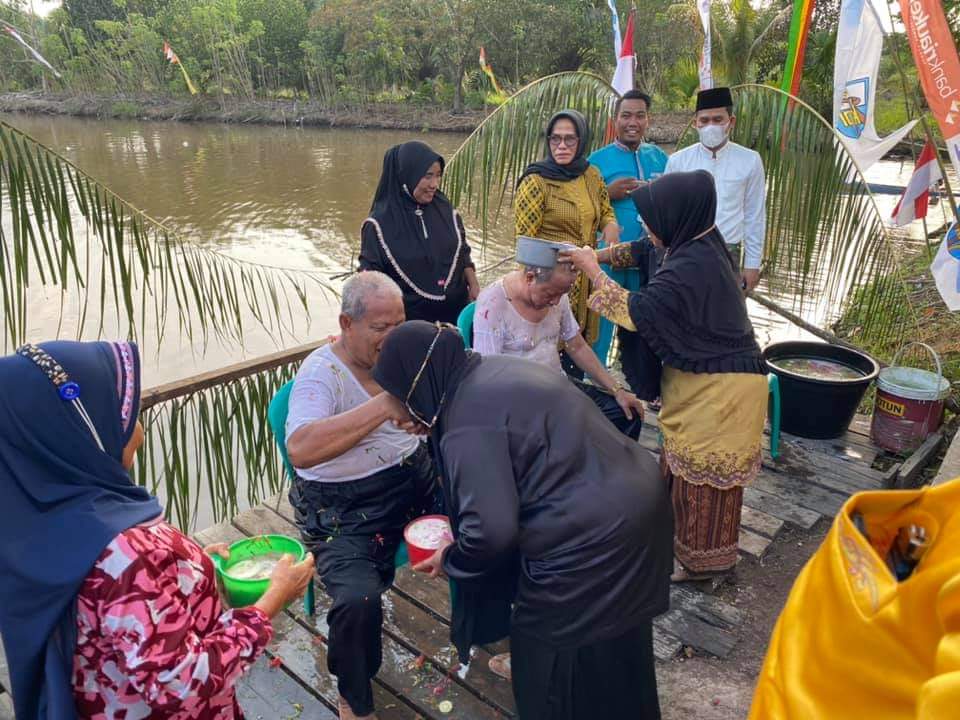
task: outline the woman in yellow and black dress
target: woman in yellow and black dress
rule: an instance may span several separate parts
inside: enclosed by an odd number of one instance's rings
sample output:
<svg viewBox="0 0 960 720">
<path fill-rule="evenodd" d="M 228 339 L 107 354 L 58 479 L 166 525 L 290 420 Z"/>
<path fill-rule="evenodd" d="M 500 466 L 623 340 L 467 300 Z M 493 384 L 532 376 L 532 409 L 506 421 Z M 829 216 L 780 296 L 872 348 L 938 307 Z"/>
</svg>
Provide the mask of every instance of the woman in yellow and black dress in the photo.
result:
<svg viewBox="0 0 960 720">
<path fill-rule="evenodd" d="M 747 312 L 738 275 L 715 223 L 717 201 L 713 178 L 703 171 L 666 174 L 631 194 L 654 244 L 667 249 L 663 265 L 646 286 L 635 292 L 628 292 L 601 271 L 598 261 L 622 268 L 642 264 L 649 249 L 639 242 L 627 243 L 595 253 L 591 247 L 560 254 L 561 259 L 573 262 L 590 280 L 595 289 L 589 306 L 630 332 L 621 350 L 625 375 L 638 396 L 648 398 L 659 392 L 663 400 L 658 422 L 663 435 L 662 468 L 670 486 L 675 518 L 675 581 L 699 579 L 731 570 L 737 562 L 739 529 L 744 487 L 756 477 L 761 467 L 761 443 L 767 404 L 766 369 Z"/>
<path fill-rule="evenodd" d="M 619 242 L 620 231 L 601 173 L 586 160 L 589 141 L 589 130 L 582 114 L 573 110 L 563 110 L 552 117 L 546 127 L 546 159 L 530 164 L 525 170 L 518 184 L 515 203 L 515 224 L 516 234 L 582 246 L 596 247 L 598 233 L 602 234 L 606 247 Z M 581 275 L 569 293 L 570 305 L 588 344 L 593 345 L 599 333 L 599 315 L 588 311 L 589 282 Z"/>
</svg>

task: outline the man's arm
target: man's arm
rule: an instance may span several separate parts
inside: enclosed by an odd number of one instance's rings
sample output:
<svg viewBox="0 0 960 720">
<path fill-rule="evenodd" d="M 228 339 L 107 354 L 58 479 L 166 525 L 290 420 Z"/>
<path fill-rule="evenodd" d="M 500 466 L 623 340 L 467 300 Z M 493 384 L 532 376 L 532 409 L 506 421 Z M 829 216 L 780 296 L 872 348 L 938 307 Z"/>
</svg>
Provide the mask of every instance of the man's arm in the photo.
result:
<svg viewBox="0 0 960 720">
<path fill-rule="evenodd" d="M 745 185 L 744 210 L 744 235 L 745 253 L 744 268 L 750 270 L 757 270 L 761 267 L 766 229 L 765 200 L 766 190 L 763 164 L 759 156 L 754 156 L 755 163 Z"/>
<path fill-rule="evenodd" d="M 391 407 L 387 393 L 381 393 L 359 406 L 341 414 L 320 418 L 303 425 L 292 433 L 287 440 L 287 449 L 289 458 L 294 468 L 309 468 L 337 457 L 352 448 L 384 422 L 391 419 Z"/>
</svg>

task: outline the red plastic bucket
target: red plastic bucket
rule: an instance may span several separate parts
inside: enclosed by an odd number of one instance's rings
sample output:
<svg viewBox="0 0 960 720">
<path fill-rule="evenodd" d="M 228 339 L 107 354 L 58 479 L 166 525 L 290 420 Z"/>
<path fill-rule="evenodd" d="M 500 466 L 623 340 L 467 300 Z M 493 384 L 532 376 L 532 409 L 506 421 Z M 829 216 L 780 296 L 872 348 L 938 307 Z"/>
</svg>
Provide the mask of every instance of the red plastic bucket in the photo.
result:
<svg viewBox="0 0 960 720">
<path fill-rule="evenodd" d="M 939 357 L 931 347 L 922 343 L 910 343 L 899 350 L 890 366 L 880 371 L 877 381 L 877 391 L 871 427 L 871 438 L 877 446 L 896 453 L 911 452 L 921 445 L 928 436 L 939 428 L 943 417 L 945 399 L 950 393 L 950 382 L 942 376 L 942 369 Z M 911 346 L 923 346 L 933 356 L 937 369 L 936 373 L 916 368 L 898 366 L 897 362 L 903 350 Z"/>
<path fill-rule="evenodd" d="M 450 527 L 449 520 L 446 515 L 424 515 L 408 523 L 404 530 L 403 534 L 407 547 L 409 560 L 411 566 L 430 558 L 436 551 L 439 545 L 435 545 L 431 547 L 420 545 L 411 540 L 411 530 L 425 521 L 429 521 L 442 520 L 446 528 L 446 533 L 451 540 L 452 538 L 452 531 Z"/>
</svg>

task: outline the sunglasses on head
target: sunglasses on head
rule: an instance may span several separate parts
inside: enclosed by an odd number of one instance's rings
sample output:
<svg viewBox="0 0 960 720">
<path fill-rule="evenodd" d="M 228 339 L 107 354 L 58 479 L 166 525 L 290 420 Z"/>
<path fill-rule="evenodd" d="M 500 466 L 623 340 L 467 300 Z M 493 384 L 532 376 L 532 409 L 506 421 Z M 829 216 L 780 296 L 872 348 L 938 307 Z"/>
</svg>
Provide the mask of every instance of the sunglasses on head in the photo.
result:
<svg viewBox="0 0 960 720">
<path fill-rule="evenodd" d="M 446 390 L 442 395 L 433 418 L 428 421 L 410 406 L 410 401 L 415 390 L 426 368 L 431 356 L 442 333 L 446 329 L 450 329 L 459 333 L 458 329 L 455 325 L 444 322 L 434 322 L 437 331 L 429 347 L 421 365 L 413 380 L 404 402 L 406 408 L 409 414 L 418 422 L 428 429 L 432 429 L 443 407 L 446 395 Z"/>
</svg>

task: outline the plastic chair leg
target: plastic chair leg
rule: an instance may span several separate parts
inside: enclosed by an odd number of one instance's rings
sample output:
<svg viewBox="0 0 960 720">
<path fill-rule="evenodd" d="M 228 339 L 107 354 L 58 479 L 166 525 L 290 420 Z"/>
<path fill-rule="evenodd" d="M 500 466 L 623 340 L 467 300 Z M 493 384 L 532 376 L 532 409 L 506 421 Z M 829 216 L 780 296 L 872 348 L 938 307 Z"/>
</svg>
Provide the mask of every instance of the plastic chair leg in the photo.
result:
<svg viewBox="0 0 960 720">
<path fill-rule="evenodd" d="M 307 587 L 304 597 L 304 609 L 308 617 L 313 617 L 316 611 L 314 582 L 312 579 Z"/>
<path fill-rule="evenodd" d="M 768 375 L 769 392 L 772 398 L 770 424 L 770 454 L 775 459 L 779 458 L 781 407 L 779 381 L 779 377 L 772 373 Z"/>
</svg>

